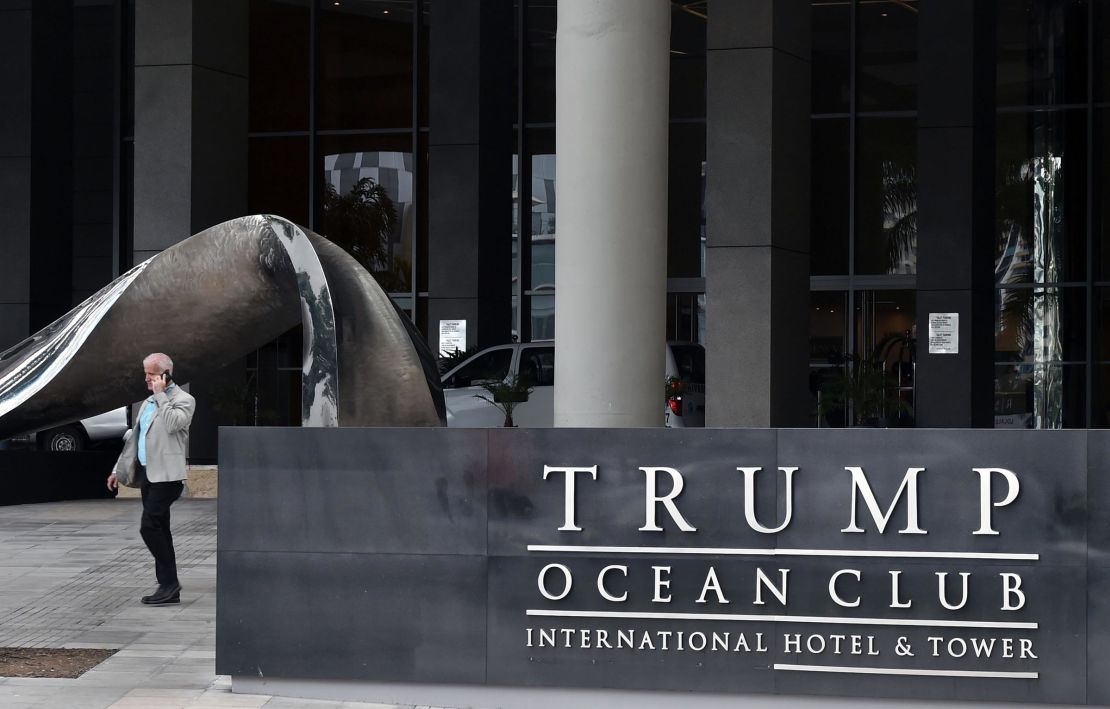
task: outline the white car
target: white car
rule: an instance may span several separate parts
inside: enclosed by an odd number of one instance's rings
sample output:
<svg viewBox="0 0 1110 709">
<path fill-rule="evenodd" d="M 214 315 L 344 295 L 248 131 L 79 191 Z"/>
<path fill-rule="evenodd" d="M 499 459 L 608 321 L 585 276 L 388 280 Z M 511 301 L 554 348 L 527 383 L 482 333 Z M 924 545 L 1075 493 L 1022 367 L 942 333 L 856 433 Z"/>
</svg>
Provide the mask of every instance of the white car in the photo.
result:
<svg viewBox="0 0 1110 709">
<path fill-rule="evenodd" d="M 482 384 L 505 381 L 515 374 L 532 382 L 534 388 L 527 401 L 518 405 L 513 413 L 514 424 L 521 427 L 553 427 L 554 342 L 548 341 L 496 346 L 478 352 L 444 374 L 442 380 L 449 427 L 483 428 L 503 426 L 504 416 L 498 409 L 476 395 L 488 395 Z M 666 427 L 704 427 L 705 395 L 705 351 L 701 345 L 692 343 L 667 343 L 665 380 L 679 379 L 681 391 L 671 398 L 665 398 L 665 381 L 659 384 L 660 399 L 664 409 Z"/>
<path fill-rule="evenodd" d="M 59 452 L 79 451 L 99 442 L 113 440 L 120 440 L 129 427 L 127 417 L 128 407 L 122 407 L 69 424 L 13 437 L 9 439 L 12 443 L 26 445 L 34 444 L 40 450 Z"/>
</svg>

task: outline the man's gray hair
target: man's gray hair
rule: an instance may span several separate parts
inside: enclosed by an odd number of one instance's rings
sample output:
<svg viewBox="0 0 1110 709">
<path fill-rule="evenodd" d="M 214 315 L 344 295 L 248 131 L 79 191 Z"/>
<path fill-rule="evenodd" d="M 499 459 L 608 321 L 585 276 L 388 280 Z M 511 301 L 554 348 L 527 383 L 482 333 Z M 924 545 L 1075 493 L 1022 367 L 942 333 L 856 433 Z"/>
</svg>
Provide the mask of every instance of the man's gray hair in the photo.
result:
<svg viewBox="0 0 1110 709">
<path fill-rule="evenodd" d="M 144 368 L 148 364 L 153 364 L 159 367 L 164 371 L 172 371 L 173 367 L 172 359 L 167 355 L 163 353 L 152 353 L 143 359 Z"/>
</svg>

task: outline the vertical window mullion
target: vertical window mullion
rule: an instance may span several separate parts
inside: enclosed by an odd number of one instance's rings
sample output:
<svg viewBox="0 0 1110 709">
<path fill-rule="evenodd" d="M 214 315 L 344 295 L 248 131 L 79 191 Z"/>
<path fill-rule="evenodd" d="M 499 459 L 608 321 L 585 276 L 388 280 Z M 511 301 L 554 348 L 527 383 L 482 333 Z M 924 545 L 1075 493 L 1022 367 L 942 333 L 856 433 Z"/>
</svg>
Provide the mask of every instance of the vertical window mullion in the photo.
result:
<svg viewBox="0 0 1110 709">
<path fill-rule="evenodd" d="M 412 178 L 412 236 L 410 248 L 410 306 L 409 318 L 415 325 L 417 318 L 417 267 L 420 221 L 420 208 L 421 180 L 425 179 L 421 169 L 420 132 L 420 117 L 419 113 L 421 85 L 420 76 L 421 30 L 423 22 L 423 12 L 424 0 L 412 0 L 412 105 L 411 128 Z"/>
<path fill-rule="evenodd" d="M 850 45 L 849 60 L 849 115 L 848 119 L 849 141 L 849 156 L 848 177 L 849 181 L 848 250 L 848 312 L 847 323 L 849 335 L 846 343 L 849 357 L 855 354 L 855 346 L 854 337 L 856 328 L 854 303 L 855 299 L 855 253 L 856 231 L 856 145 L 857 115 L 857 55 L 858 51 L 857 28 L 857 18 L 858 0 L 852 0 L 850 7 L 849 34 Z"/>
<path fill-rule="evenodd" d="M 309 68 L 308 125 L 309 136 L 308 145 L 308 167 L 309 171 L 308 192 L 308 202 L 309 228 L 314 231 L 318 231 L 320 219 L 316 207 L 317 177 L 316 173 L 317 133 L 316 129 L 317 113 L 317 104 L 318 38 L 318 4 L 316 0 L 312 0 L 310 4 Z"/>
</svg>

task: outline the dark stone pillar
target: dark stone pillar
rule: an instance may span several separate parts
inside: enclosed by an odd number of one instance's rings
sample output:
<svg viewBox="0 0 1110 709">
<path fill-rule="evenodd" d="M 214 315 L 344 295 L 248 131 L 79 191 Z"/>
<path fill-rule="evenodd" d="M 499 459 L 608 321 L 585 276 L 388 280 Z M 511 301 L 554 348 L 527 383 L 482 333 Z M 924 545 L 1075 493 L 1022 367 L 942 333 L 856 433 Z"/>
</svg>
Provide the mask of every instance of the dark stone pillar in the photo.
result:
<svg viewBox="0 0 1110 709">
<path fill-rule="evenodd" d="M 803 426 L 807 418 L 810 161 L 810 4 L 804 0 L 712 0 L 708 11 L 706 316 L 707 320 L 707 426 Z"/>
<path fill-rule="evenodd" d="M 135 55 L 134 229 L 134 260 L 135 264 L 208 227 L 247 214 L 247 193 L 248 3 L 213 0 L 145 0 L 136 4 Z M 218 380 L 229 378 L 201 373 L 189 385 L 198 402 L 190 437 L 190 460 L 215 460 L 217 416 L 213 408 Z"/>
<path fill-rule="evenodd" d="M 995 53 L 993 0 L 932 0 L 921 4 L 919 21 L 918 198 L 918 227 L 916 421 L 918 427 L 993 427 L 993 286 L 995 137 L 994 132 Z M 955 354 L 929 354 L 929 313 L 959 313 L 959 352 Z"/>
<path fill-rule="evenodd" d="M 430 40 L 429 224 L 428 339 L 434 351 L 439 349 L 439 320 L 466 319 L 468 345 L 487 346 L 509 342 L 511 334 L 512 128 L 512 94 L 514 86 L 513 6 L 509 0 L 454 0 L 436 5 Z"/>
<path fill-rule="evenodd" d="M 134 259 L 137 263 L 208 227 L 246 213 L 247 130 L 247 4 L 202 0 L 147 0 L 136 5 L 135 53 Z"/>
</svg>

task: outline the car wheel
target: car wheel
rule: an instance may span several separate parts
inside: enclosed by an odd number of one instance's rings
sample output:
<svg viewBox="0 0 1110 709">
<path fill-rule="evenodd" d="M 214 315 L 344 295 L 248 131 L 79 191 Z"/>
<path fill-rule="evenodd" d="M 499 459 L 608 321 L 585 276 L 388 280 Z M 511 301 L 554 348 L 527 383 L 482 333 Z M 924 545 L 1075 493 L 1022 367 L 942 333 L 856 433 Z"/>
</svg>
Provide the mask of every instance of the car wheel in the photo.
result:
<svg viewBox="0 0 1110 709">
<path fill-rule="evenodd" d="M 86 446 L 84 433 L 75 426 L 63 426 L 40 434 L 40 449 L 53 452 L 71 452 L 83 450 Z"/>
</svg>

